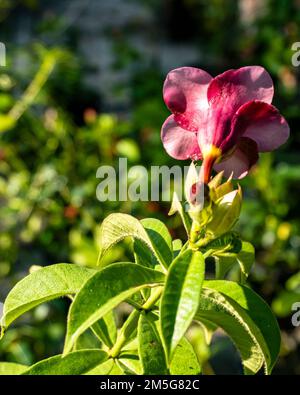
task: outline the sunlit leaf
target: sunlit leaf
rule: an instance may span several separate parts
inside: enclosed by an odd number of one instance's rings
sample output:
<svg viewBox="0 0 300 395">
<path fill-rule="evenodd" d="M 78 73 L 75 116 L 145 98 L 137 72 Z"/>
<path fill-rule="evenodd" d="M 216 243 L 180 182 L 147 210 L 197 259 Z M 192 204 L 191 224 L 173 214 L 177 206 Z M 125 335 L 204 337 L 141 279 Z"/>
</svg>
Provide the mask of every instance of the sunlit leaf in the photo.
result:
<svg viewBox="0 0 300 395">
<path fill-rule="evenodd" d="M 67 335 L 65 345 L 65 352 L 69 352 L 78 336 L 120 303 L 125 300 L 138 291 L 146 287 L 158 285 L 164 282 L 165 276 L 160 272 L 132 263 L 116 263 L 105 268 L 97 273 L 88 280 L 76 296 L 70 308 L 68 319 Z"/>
<path fill-rule="evenodd" d="M 115 321 L 114 312 L 113 311 L 109 311 L 104 317 L 99 320 L 92 326 L 92 330 L 107 347 L 112 347 L 114 344 L 116 340 L 117 336 L 117 330 Z"/>
<path fill-rule="evenodd" d="M 256 294 L 249 288 L 230 281 L 205 281 L 203 286 L 200 303 L 196 317 L 200 322 L 202 318 L 215 324 L 224 329 L 236 345 L 241 355 L 246 374 L 255 374 L 264 364 L 266 373 L 270 373 L 275 363 L 278 356 L 280 345 L 280 334 L 278 325 L 268 305 Z"/>
<path fill-rule="evenodd" d="M 185 337 L 184 336 L 175 349 L 173 357 L 170 366 L 170 373 L 173 375 L 196 375 L 200 374 L 201 370 L 197 357 L 193 348 L 189 341 Z"/>
<path fill-rule="evenodd" d="M 122 240 L 127 237 L 131 237 L 144 243 L 152 252 L 157 260 L 163 267 L 167 268 L 171 262 L 173 257 L 172 250 L 172 242 L 171 237 L 165 225 L 160 221 L 156 219 L 145 219 L 140 222 L 135 218 L 126 214 L 111 214 L 103 221 L 100 232 L 101 258 L 106 254 L 109 249 Z"/>
<path fill-rule="evenodd" d="M 19 375 L 26 371 L 28 368 L 28 366 L 18 364 L 14 363 L 4 362 L 0 362 L 0 375 Z"/>
<path fill-rule="evenodd" d="M 242 243 L 242 247 L 240 251 L 237 255 L 237 260 L 239 264 L 241 271 L 241 279 L 243 283 L 247 278 L 249 274 L 255 259 L 255 250 L 252 244 L 248 242 L 243 241 Z"/>
<path fill-rule="evenodd" d="M 168 374 L 168 372 L 164 350 L 159 333 L 156 327 L 155 321 L 151 318 L 151 314 L 146 315 L 144 313 L 140 315 L 138 327 L 139 353 L 141 361 L 143 368 L 143 374 L 150 375 L 159 375 Z"/>
<path fill-rule="evenodd" d="M 113 359 L 110 359 L 106 361 L 102 363 L 101 363 L 95 367 L 83 374 L 88 375 L 105 375 L 105 376 L 110 374 L 113 368 L 115 363 Z"/>
<path fill-rule="evenodd" d="M 57 264 L 46 267 L 32 273 L 16 284 L 14 288 L 10 292 L 5 300 L 1 325 L 3 329 L 7 328 L 14 320 L 24 313 L 38 305 L 47 301 L 63 296 L 76 294 L 86 280 L 90 278 L 96 271 L 71 264 Z"/>
<path fill-rule="evenodd" d="M 160 309 L 161 313 L 161 329 L 169 362 L 176 347 L 182 338 L 193 319 L 198 307 L 202 284 L 204 276 L 204 259 L 202 254 L 197 251 L 187 250 L 176 258 L 173 262 L 169 270 L 164 291 L 162 297 Z"/>
<path fill-rule="evenodd" d="M 120 355 L 118 358 L 119 366 L 121 366 L 122 371 L 126 374 L 135 374 L 139 375 L 143 374 L 143 370 L 141 362 L 139 358 L 139 355 L 137 350 L 124 350 Z"/>
<path fill-rule="evenodd" d="M 255 259 L 255 250 L 252 244 L 244 241 L 241 244 L 240 251 L 236 254 L 232 253 L 226 254 L 226 253 L 218 255 L 214 257 L 216 262 L 216 278 L 221 279 L 225 277 L 225 276 L 234 266 L 239 265 L 241 276 L 241 283 L 244 283 L 248 277 Z"/>
<path fill-rule="evenodd" d="M 183 248 L 183 244 L 181 240 L 179 239 L 177 239 L 172 242 L 173 254 L 174 258 L 176 258 L 179 254 L 182 248 Z"/>
<path fill-rule="evenodd" d="M 39 362 L 31 367 L 22 374 L 24 375 L 81 375 L 86 373 L 90 371 L 98 365 L 104 362 L 108 359 L 107 353 L 101 350 L 81 350 L 70 353 L 66 356 L 58 355 L 45 360 Z"/>
</svg>

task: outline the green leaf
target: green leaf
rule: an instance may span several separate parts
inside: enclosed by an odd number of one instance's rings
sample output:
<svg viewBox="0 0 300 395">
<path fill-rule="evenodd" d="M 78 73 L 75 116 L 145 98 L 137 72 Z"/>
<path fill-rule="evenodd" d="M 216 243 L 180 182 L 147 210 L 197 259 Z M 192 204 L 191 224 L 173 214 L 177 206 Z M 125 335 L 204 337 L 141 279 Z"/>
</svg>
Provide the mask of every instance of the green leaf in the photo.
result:
<svg viewBox="0 0 300 395">
<path fill-rule="evenodd" d="M 220 279 L 225 277 L 228 271 L 234 267 L 235 265 L 239 265 L 240 270 L 241 274 L 241 282 L 242 284 L 246 281 L 251 269 L 255 259 L 255 250 L 252 244 L 244 241 L 241 244 L 241 250 L 236 254 L 228 253 L 227 255 L 226 253 L 214 256 L 216 263 L 216 278 Z"/>
<path fill-rule="evenodd" d="M 202 252 L 206 252 L 210 251 L 213 255 L 226 255 L 226 256 L 239 253 L 242 247 L 242 243 L 238 235 L 234 232 L 228 232 L 217 238 L 211 241 L 203 247 L 202 248 Z"/>
<path fill-rule="evenodd" d="M 115 360 L 111 371 L 110 370 L 109 375 L 124 375 L 125 373 L 124 374 L 124 369 L 119 366 L 118 361 L 119 360 Z"/>
<path fill-rule="evenodd" d="M 70 353 L 66 356 L 58 355 L 45 360 L 39 362 L 31 367 L 22 374 L 24 375 L 81 375 L 86 373 L 90 371 L 98 365 L 104 362 L 108 359 L 107 353 L 101 350 L 81 350 Z"/>
<path fill-rule="evenodd" d="M 193 319 L 196 312 L 197 312 L 204 275 L 204 259 L 202 254 L 198 251 L 187 250 L 176 258 L 173 262 L 169 270 L 163 295 L 162 296 L 160 309 L 161 311 L 161 326 L 162 334 L 167 355 L 169 361 L 171 360 L 173 352 L 185 333 Z"/>
<path fill-rule="evenodd" d="M 153 268 L 157 265 L 157 260 L 156 258 L 152 252 L 145 243 L 141 242 L 139 239 L 135 239 L 133 244 L 133 248 L 134 252 L 135 262 L 140 265 L 148 267 Z"/>
<path fill-rule="evenodd" d="M 95 367 L 85 373 L 85 375 L 105 375 L 105 376 L 110 374 L 113 368 L 115 363 L 113 359 L 110 359 L 106 361 L 102 363 L 101 363 Z"/>
<path fill-rule="evenodd" d="M 179 254 L 183 247 L 183 244 L 181 240 L 179 239 L 177 239 L 172 242 L 173 254 L 174 258 L 176 258 Z"/>
<path fill-rule="evenodd" d="M 140 361 L 138 351 L 136 350 L 124 350 L 120 355 L 117 360 L 119 363 L 123 372 L 126 374 L 129 374 L 142 375 L 143 373 L 142 365 Z"/>
<path fill-rule="evenodd" d="M 109 348 L 113 346 L 116 340 L 117 334 L 117 330 L 114 317 L 114 313 L 112 310 L 94 324 L 87 330 L 78 337 L 74 345 L 74 350 L 87 349 L 99 349 L 100 344 L 103 344 Z"/>
<path fill-rule="evenodd" d="M 3 313 L 1 324 L 3 331 L 18 317 L 36 306 L 47 301 L 63 296 L 76 294 L 86 280 L 94 274 L 95 270 L 85 268 L 70 264 L 58 264 L 46 267 L 32 273 L 16 284 L 14 288 L 10 292 L 7 297 L 4 304 Z"/>
<path fill-rule="evenodd" d="M 165 277 L 163 273 L 132 263 L 115 263 L 98 272 L 87 281 L 76 296 L 69 311 L 66 341 L 65 346 L 65 353 L 70 351 L 78 336 L 120 303 L 138 291 L 146 287 L 151 287 L 164 283 Z"/>
<path fill-rule="evenodd" d="M 202 291 L 199 309 L 195 318 L 201 322 L 201 319 L 207 320 L 221 327 L 230 336 L 240 352 L 246 374 L 255 374 L 264 364 L 266 373 L 270 373 L 275 363 L 278 356 L 280 345 L 280 334 L 277 322 L 267 304 L 256 294 L 249 288 L 230 281 L 205 281 Z"/>
<path fill-rule="evenodd" d="M 211 281 L 209 286 L 228 296 L 238 303 L 242 308 L 246 310 L 249 315 L 261 332 L 268 347 L 271 359 L 269 366 L 270 370 L 274 367 L 280 350 L 281 338 L 279 327 L 276 319 L 268 304 L 258 295 L 254 291 L 248 287 L 240 285 L 239 284 L 226 281 Z"/>
<path fill-rule="evenodd" d="M 215 271 L 216 279 L 223 279 L 230 270 L 231 269 L 237 264 L 237 260 L 236 255 L 231 255 L 225 256 L 227 255 L 221 256 L 214 256 L 215 264 Z"/>
<path fill-rule="evenodd" d="M 90 329 L 89 329 L 83 333 L 76 341 L 74 345 L 73 350 L 74 351 L 89 349 L 97 349 L 101 348 L 101 345 L 99 337 L 95 335 L 95 333 Z"/>
<path fill-rule="evenodd" d="M 255 326 L 253 322 L 249 324 L 250 320 L 241 317 L 241 310 L 233 303 L 228 302 L 227 298 L 224 298 L 223 295 L 211 290 L 203 289 L 202 299 L 201 297 L 200 307 L 195 319 L 200 321 L 204 319 L 218 325 L 220 327 L 230 336 L 240 353 L 244 367 L 245 373 L 250 373 L 254 374 L 259 371 L 262 366 L 264 359 L 260 348 L 253 333 L 253 327 L 255 331 Z"/>
<path fill-rule="evenodd" d="M 148 235 L 152 245 L 154 254 L 157 258 L 159 263 L 160 263 L 167 268 L 171 263 L 173 259 L 172 239 L 170 234 L 165 224 L 157 219 L 151 218 L 141 219 L 141 223 L 145 229 Z"/>
<path fill-rule="evenodd" d="M 0 362 L 0 375 L 19 375 L 26 371 L 28 368 L 28 366 L 17 364 L 16 363 Z"/>
<path fill-rule="evenodd" d="M 99 320 L 92 326 L 92 330 L 105 345 L 110 348 L 113 346 L 116 340 L 117 336 L 117 330 L 115 321 L 114 312 L 113 311 L 109 311 L 104 317 Z"/>
<path fill-rule="evenodd" d="M 84 374 L 87 375 L 98 375 L 96 376 L 103 375 L 124 375 L 124 370 L 119 367 L 117 363 L 117 360 L 111 359 L 109 359 L 109 360 L 97 366 L 91 370 Z"/>
<path fill-rule="evenodd" d="M 101 254 L 100 259 L 106 254 L 109 249 L 122 240 L 127 237 L 139 240 L 145 244 L 152 252 L 157 260 L 163 267 L 167 268 L 171 262 L 173 257 L 172 250 L 172 242 L 171 237 L 165 225 L 160 221 L 156 219 L 145 219 L 140 222 L 135 218 L 126 214 L 111 214 L 103 221 L 100 232 Z"/>
<path fill-rule="evenodd" d="M 170 207 L 169 215 L 174 215 L 172 214 L 178 213 L 182 221 L 187 234 L 188 235 L 190 234 L 191 228 L 191 220 L 189 216 L 184 207 L 180 201 L 176 192 L 174 192 L 173 197 L 171 208 Z"/>
<path fill-rule="evenodd" d="M 243 241 L 242 243 L 242 247 L 240 251 L 237 255 L 237 260 L 239 264 L 241 271 L 241 283 L 245 282 L 249 274 L 255 259 L 255 250 L 252 244 L 248 242 Z"/>
<path fill-rule="evenodd" d="M 153 250 L 148 248 L 148 244 L 141 240 L 136 238 L 134 241 L 134 247 L 135 257 L 136 263 L 141 264 L 141 265 L 154 268 L 159 262 L 165 267 L 169 266 L 173 258 L 172 247 L 172 240 L 168 230 L 164 224 L 159 220 L 149 218 L 151 219 L 144 219 L 140 221 L 143 226 L 147 232 L 153 246 L 156 250 L 158 254 L 154 254 Z M 161 258 L 157 258 L 158 255 Z"/>
<path fill-rule="evenodd" d="M 197 375 L 201 373 L 201 368 L 199 364 L 198 359 L 192 346 L 188 340 L 184 336 L 176 348 L 170 366 L 170 371 L 171 375 Z"/>
<path fill-rule="evenodd" d="M 164 349 L 161 341 L 159 333 L 156 327 L 155 321 L 150 314 L 141 313 L 139 320 L 138 329 L 139 349 L 139 353 L 143 368 L 143 374 L 150 375 L 159 375 L 168 374 L 168 372 L 165 355 Z"/>
</svg>

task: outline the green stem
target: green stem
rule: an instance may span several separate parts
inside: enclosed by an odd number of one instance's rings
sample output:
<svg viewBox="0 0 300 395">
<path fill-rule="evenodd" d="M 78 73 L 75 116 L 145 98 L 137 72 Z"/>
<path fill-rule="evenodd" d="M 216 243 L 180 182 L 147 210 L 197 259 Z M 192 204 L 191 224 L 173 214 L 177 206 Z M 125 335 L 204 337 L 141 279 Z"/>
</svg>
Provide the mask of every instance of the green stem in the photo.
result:
<svg viewBox="0 0 300 395">
<path fill-rule="evenodd" d="M 119 335 L 115 344 L 110 351 L 109 354 L 112 358 L 117 358 L 120 353 L 124 345 L 125 345 L 132 334 L 134 330 L 136 330 L 140 313 L 140 311 L 136 310 L 134 310 L 129 316 L 125 322 L 119 333 Z"/>
<path fill-rule="evenodd" d="M 97 261 L 96 266 L 97 268 L 100 264 L 101 254 L 101 249 L 100 252 L 99 252 Z"/>
<path fill-rule="evenodd" d="M 142 305 L 143 310 L 148 310 L 152 308 L 154 304 L 158 301 L 162 293 L 163 289 L 163 287 L 158 287 L 160 288 L 156 289 L 146 302 Z"/>
<path fill-rule="evenodd" d="M 133 300 L 134 299 L 128 298 L 130 299 L 126 299 L 126 302 L 136 309 L 138 310 L 142 310 L 142 305 Z"/>
<path fill-rule="evenodd" d="M 204 253 L 203 254 L 204 259 L 205 259 L 210 256 L 212 255 L 213 251 L 211 248 L 210 250 L 209 250 Z"/>
<path fill-rule="evenodd" d="M 190 242 L 193 246 L 195 244 L 199 237 L 199 233 L 201 229 L 200 224 L 196 221 L 194 220 L 192 224 L 190 235 Z"/>
<path fill-rule="evenodd" d="M 119 333 L 119 335 L 115 344 L 110 351 L 109 354 L 112 358 L 117 358 L 121 351 L 124 345 L 126 344 L 137 327 L 140 314 L 141 310 L 134 310 L 129 316 L 125 322 Z M 155 290 L 149 298 L 141 307 L 144 310 L 148 310 L 152 308 L 154 304 L 158 301 L 162 293 L 163 289 L 164 288 L 160 287 L 156 290 Z"/>
</svg>

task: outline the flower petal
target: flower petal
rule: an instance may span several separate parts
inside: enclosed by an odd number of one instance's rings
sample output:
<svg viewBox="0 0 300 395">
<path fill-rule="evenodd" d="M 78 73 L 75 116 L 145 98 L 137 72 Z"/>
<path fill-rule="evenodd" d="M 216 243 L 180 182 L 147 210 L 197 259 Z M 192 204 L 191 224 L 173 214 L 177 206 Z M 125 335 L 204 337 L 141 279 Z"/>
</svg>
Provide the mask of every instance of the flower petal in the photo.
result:
<svg viewBox="0 0 300 395">
<path fill-rule="evenodd" d="M 224 177 L 242 178 L 248 174 L 249 169 L 256 163 L 258 159 L 258 155 L 257 146 L 256 142 L 250 139 L 251 138 L 242 137 L 239 142 L 233 154 L 221 162 L 214 165 L 214 169 L 218 172 L 224 171 Z"/>
<path fill-rule="evenodd" d="M 236 70 L 232 69 L 227 71 L 213 79 L 210 84 L 207 92 L 209 104 L 209 109 L 206 129 L 199 130 L 199 144 L 203 152 L 205 146 L 212 144 L 221 149 L 225 153 L 234 147 L 238 140 L 239 136 L 232 127 L 232 121 L 236 113 L 241 106 L 250 101 L 256 99 L 268 102 L 272 102 L 273 92 L 273 84 L 271 78 L 264 68 L 257 66 L 248 66 Z"/>
<path fill-rule="evenodd" d="M 216 101 L 219 105 L 222 103 L 227 104 L 229 98 L 230 101 L 230 105 L 235 108 L 235 111 L 243 104 L 251 100 L 259 100 L 270 104 L 272 102 L 274 91 L 273 82 L 268 72 L 262 66 L 247 66 L 237 69 L 231 69 L 219 75 L 212 80 L 208 88 L 208 101 L 213 105 Z"/>
<path fill-rule="evenodd" d="M 191 132 L 181 128 L 175 121 L 173 115 L 170 115 L 162 126 L 161 136 L 163 144 L 165 149 L 169 155 L 176 159 L 183 160 L 189 159 L 196 160 L 201 159 L 201 152 L 198 143 L 197 139 L 197 135 L 195 132 Z"/>
<path fill-rule="evenodd" d="M 173 112 L 176 122 L 182 127 L 191 131 L 197 131 L 206 118 L 206 112 L 208 107 L 207 94 L 207 89 L 212 77 L 206 72 L 200 69 L 192 67 L 183 67 L 170 71 L 164 83 L 163 94 L 164 100 L 169 109 Z"/>
<path fill-rule="evenodd" d="M 274 106 L 268 104 L 260 101 L 252 101 L 240 107 L 236 114 L 236 119 L 234 127 L 235 129 L 239 129 L 239 133 L 243 132 L 243 136 L 248 137 L 257 142 L 258 152 L 265 152 L 274 150 L 286 142 L 289 136 L 289 127 L 285 119 Z"/>
</svg>

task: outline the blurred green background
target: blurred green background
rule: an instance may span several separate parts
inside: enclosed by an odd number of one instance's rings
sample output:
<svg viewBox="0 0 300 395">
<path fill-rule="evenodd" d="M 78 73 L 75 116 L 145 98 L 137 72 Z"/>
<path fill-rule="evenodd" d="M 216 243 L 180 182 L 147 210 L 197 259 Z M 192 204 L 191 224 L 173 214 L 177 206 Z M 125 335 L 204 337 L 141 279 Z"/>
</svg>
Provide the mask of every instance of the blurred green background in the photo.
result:
<svg viewBox="0 0 300 395">
<path fill-rule="evenodd" d="M 130 165 L 170 165 L 175 163 L 163 150 L 160 139 L 160 128 L 168 113 L 162 99 L 162 85 L 168 70 L 185 65 L 200 67 L 215 75 L 228 69 L 254 64 L 262 65 L 271 73 L 275 86 L 275 103 L 291 126 L 291 139 L 275 153 L 261 155 L 259 163 L 249 176 L 241 182 L 244 193 L 242 215 L 237 227 L 244 238 L 256 246 L 256 262 L 248 282 L 272 307 L 279 321 L 282 333 L 282 351 L 274 374 L 300 374 L 300 328 L 291 324 L 291 305 L 300 299 L 300 220 L 299 216 L 300 174 L 299 154 L 300 144 L 300 113 L 299 68 L 292 66 L 292 44 L 300 40 L 300 0 L 294 0 L 77 0 L 0 0 L 0 39 L 7 47 L 7 67 L 0 67 L 0 303 L 16 282 L 27 274 L 32 265 L 46 265 L 61 262 L 70 262 L 94 266 L 98 256 L 97 233 L 102 220 L 108 213 L 120 211 L 140 217 L 158 217 L 168 224 L 174 236 L 183 237 L 184 233 L 178 218 L 168 217 L 168 203 L 98 202 L 96 198 L 96 169 L 103 164 L 116 164 L 119 157 L 127 157 Z M 17 322 L 0 343 L 0 360 L 30 364 L 61 351 L 64 333 L 67 301 L 56 301 L 38 308 Z M 240 373 L 240 365 L 231 344 L 220 332 L 214 340 L 211 350 L 211 363 L 217 373 Z M 116 247 L 108 260 L 130 259 L 130 246 L 124 243 Z"/>
</svg>

